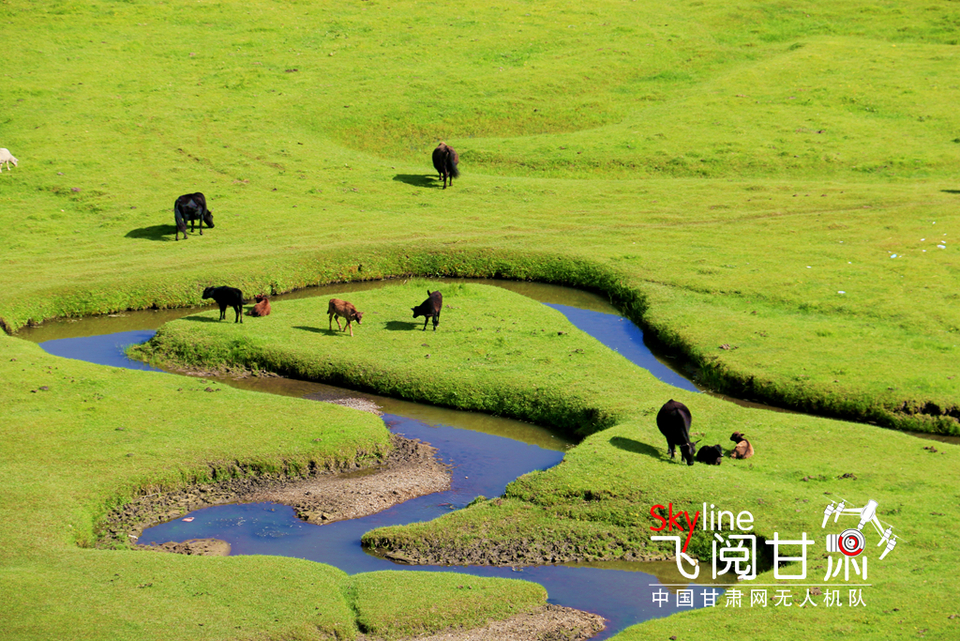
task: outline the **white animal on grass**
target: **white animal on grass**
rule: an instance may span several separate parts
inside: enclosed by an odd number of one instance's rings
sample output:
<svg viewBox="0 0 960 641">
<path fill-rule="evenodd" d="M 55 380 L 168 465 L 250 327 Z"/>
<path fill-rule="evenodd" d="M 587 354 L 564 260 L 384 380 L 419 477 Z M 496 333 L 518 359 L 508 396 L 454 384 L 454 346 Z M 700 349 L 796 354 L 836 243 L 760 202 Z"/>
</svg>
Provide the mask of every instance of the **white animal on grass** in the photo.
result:
<svg viewBox="0 0 960 641">
<path fill-rule="evenodd" d="M 10 163 L 17 167 L 18 160 L 12 155 L 8 149 L 4 148 L 0 148 L 0 172 L 4 164 L 6 164 L 8 171 L 11 170 Z"/>
</svg>

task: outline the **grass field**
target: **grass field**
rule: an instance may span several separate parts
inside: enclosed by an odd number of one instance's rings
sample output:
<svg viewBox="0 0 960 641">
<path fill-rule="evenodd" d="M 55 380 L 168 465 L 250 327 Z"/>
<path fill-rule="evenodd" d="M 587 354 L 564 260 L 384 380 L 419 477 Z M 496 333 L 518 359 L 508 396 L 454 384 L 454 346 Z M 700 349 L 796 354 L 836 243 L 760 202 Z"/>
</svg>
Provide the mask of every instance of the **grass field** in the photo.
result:
<svg viewBox="0 0 960 641">
<path fill-rule="evenodd" d="M 803 448 L 783 418 L 772 418 L 796 473 L 832 475 L 824 456 L 837 430 L 844 435 L 843 453 L 886 473 L 857 473 L 865 495 L 918 491 L 905 514 L 938 532 L 950 528 L 940 501 L 955 501 L 956 452 L 917 459 L 902 437 L 864 424 L 960 434 L 958 213 L 960 150 L 958 3 L 686 1 L 668 6 L 651 2 L 430 4 L 289 2 L 9 1 L 0 4 L 0 29 L 8 56 L 0 105 L 0 144 L 20 159 L 18 168 L 0 173 L 2 325 L 8 332 L 47 318 L 197 304 L 204 286 L 224 284 L 276 293 L 319 283 L 403 276 L 493 276 L 570 284 L 602 292 L 658 338 L 687 356 L 716 389 L 859 421 L 861 425 L 802 418 Z M 188 482 L 166 476 L 180 459 L 185 470 L 228 455 L 225 443 L 194 444 L 180 432 L 201 421 L 220 434 L 228 426 L 199 407 L 129 418 L 117 402 L 94 421 L 79 401 L 59 403 L 30 392 L 49 368 L 69 368 L 7 337 L 0 340 L 0 371 L 12 407 L 4 426 L 4 498 L 3 594 L 19 597 L 1 620 L 18 622 L 16 638 L 68 637 L 79 613 L 46 595 L 59 580 L 75 593 L 98 595 L 79 628 L 87 638 L 162 637 L 153 621 L 170 621 L 163 598 L 142 600 L 149 590 L 93 590 L 102 552 L 74 548 L 66 523 L 90 533 L 104 505 L 136 490 L 139 481 Z M 903 551 L 902 584 L 888 585 L 866 615 L 790 619 L 782 609 L 750 614 L 760 637 L 777 626 L 867 639 L 879 628 L 898 638 L 957 636 L 957 621 L 934 609 L 957 546 L 918 531 Z M 169 430 L 174 449 L 158 441 L 125 442 L 119 468 L 90 441 L 71 451 L 70 440 L 101 424 L 134 432 L 152 420 Z M 209 639 L 306 634 L 307 617 L 255 615 L 252 602 L 224 595 L 216 607 L 233 608 L 258 631 L 208 630 Z M 204 191 L 217 227 L 174 243 L 171 205 L 179 193 Z M 605 478 L 609 436 L 599 431 L 573 452 L 565 469 L 588 469 L 590 482 L 619 488 L 624 481 Z M 623 636 L 732 626 L 718 609 L 647 624 Z M 90 482 L 35 522 L 23 510 L 73 482 L 53 455 L 69 456 Z M 327 570 L 285 561 L 230 559 L 246 573 L 344 580 Z M 440 191 L 428 155 L 440 138 L 460 151 L 462 176 L 451 189 Z M 316 455 L 260 434 L 243 443 L 247 456 L 272 462 Z M 747 471 L 741 487 L 794 498 L 803 495 L 786 472 Z M 126 394 L 137 379 L 80 368 L 103 397 Z M 119 564 L 176 564 L 199 576 L 220 561 L 149 559 L 116 552 Z M 658 462 L 646 460 L 637 492 L 675 491 Z M 124 606 L 144 614 L 143 626 L 100 628 Z M 606 392 L 593 399 L 622 428 L 633 420 Z M 355 621 L 340 601 L 320 628 L 328 632 Z M 439 397 L 467 384 L 449 376 L 433 383 Z M 20 538 L 57 542 L 50 559 Z M 551 488 L 571 482 L 559 471 L 536 479 Z M 652 390 L 637 402 L 650 407 L 663 400 Z M 538 411 L 569 416 L 550 401 Z M 510 501 L 534 502 L 517 488 Z"/>
</svg>

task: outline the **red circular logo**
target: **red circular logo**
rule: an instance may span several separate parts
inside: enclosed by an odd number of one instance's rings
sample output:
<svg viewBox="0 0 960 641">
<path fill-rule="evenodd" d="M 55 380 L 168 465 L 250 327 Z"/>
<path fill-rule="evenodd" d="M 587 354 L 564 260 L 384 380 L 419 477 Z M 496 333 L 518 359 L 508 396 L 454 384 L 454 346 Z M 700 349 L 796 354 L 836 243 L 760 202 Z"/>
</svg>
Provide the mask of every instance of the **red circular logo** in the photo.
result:
<svg viewBox="0 0 960 641">
<path fill-rule="evenodd" d="M 865 537 L 859 530 L 853 529 L 847 529 L 840 534 L 839 541 L 839 549 L 844 555 L 852 557 L 860 555 L 864 551 L 865 545 Z"/>
</svg>

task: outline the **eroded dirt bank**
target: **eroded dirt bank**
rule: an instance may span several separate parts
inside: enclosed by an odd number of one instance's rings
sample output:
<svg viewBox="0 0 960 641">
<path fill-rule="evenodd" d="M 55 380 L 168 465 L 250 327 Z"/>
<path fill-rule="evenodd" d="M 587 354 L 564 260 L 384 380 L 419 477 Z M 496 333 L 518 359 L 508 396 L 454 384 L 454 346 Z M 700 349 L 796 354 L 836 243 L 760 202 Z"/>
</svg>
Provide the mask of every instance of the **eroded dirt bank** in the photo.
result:
<svg viewBox="0 0 960 641">
<path fill-rule="evenodd" d="M 144 529 L 173 519 L 199 508 L 228 503 L 275 502 L 293 506 L 301 520 L 317 524 L 355 518 L 375 513 L 412 498 L 446 490 L 450 487 L 450 471 L 435 458 L 436 450 L 428 444 L 394 435 L 391 439 L 393 447 L 388 456 L 367 466 L 353 464 L 343 469 L 323 471 L 306 478 L 261 477 L 228 479 L 221 482 L 141 497 L 109 515 L 98 531 L 99 547 L 111 547 L 128 542 L 135 543 Z M 216 555 L 215 546 L 178 544 L 163 546 L 139 546 L 180 553 L 203 554 L 208 547 Z"/>
<path fill-rule="evenodd" d="M 604 629 L 604 619 L 599 615 L 557 605 L 547 604 L 528 613 L 519 614 L 504 620 L 492 622 L 483 627 L 467 630 L 449 630 L 433 635 L 403 639 L 399 641 L 582 641 L 592 637 Z M 374 641 L 374 639 L 361 635 L 357 641 Z"/>
</svg>

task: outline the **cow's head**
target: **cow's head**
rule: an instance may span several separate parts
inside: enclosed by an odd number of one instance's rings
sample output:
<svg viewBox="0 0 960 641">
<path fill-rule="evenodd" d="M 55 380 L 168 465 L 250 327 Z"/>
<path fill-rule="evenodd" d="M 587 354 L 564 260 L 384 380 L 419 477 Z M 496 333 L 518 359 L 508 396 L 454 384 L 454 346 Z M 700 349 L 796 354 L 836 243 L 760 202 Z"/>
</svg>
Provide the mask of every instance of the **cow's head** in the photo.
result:
<svg viewBox="0 0 960 641">
<path fill-rule="evenodd" d="M 360 325 L 362 320 L 363 312 L 357 311 L 355 315 L 355 320 L 358 325 Z"/>
<path fill-rule="evenodd" d="M 688 442 L 679 446 L 680 452 L 683 459 L 688 465 L 694 465 L 695 461 L 695 456 L 697 448 L 696 444 L 688 441 Z"/>
<path fill-rule="evenodd" d="M 214 228 L 213 218 L 211 210 L 205 210 L 202 216 L 203 223 L 204 223 L 210 228 Z"/>
</svg>

